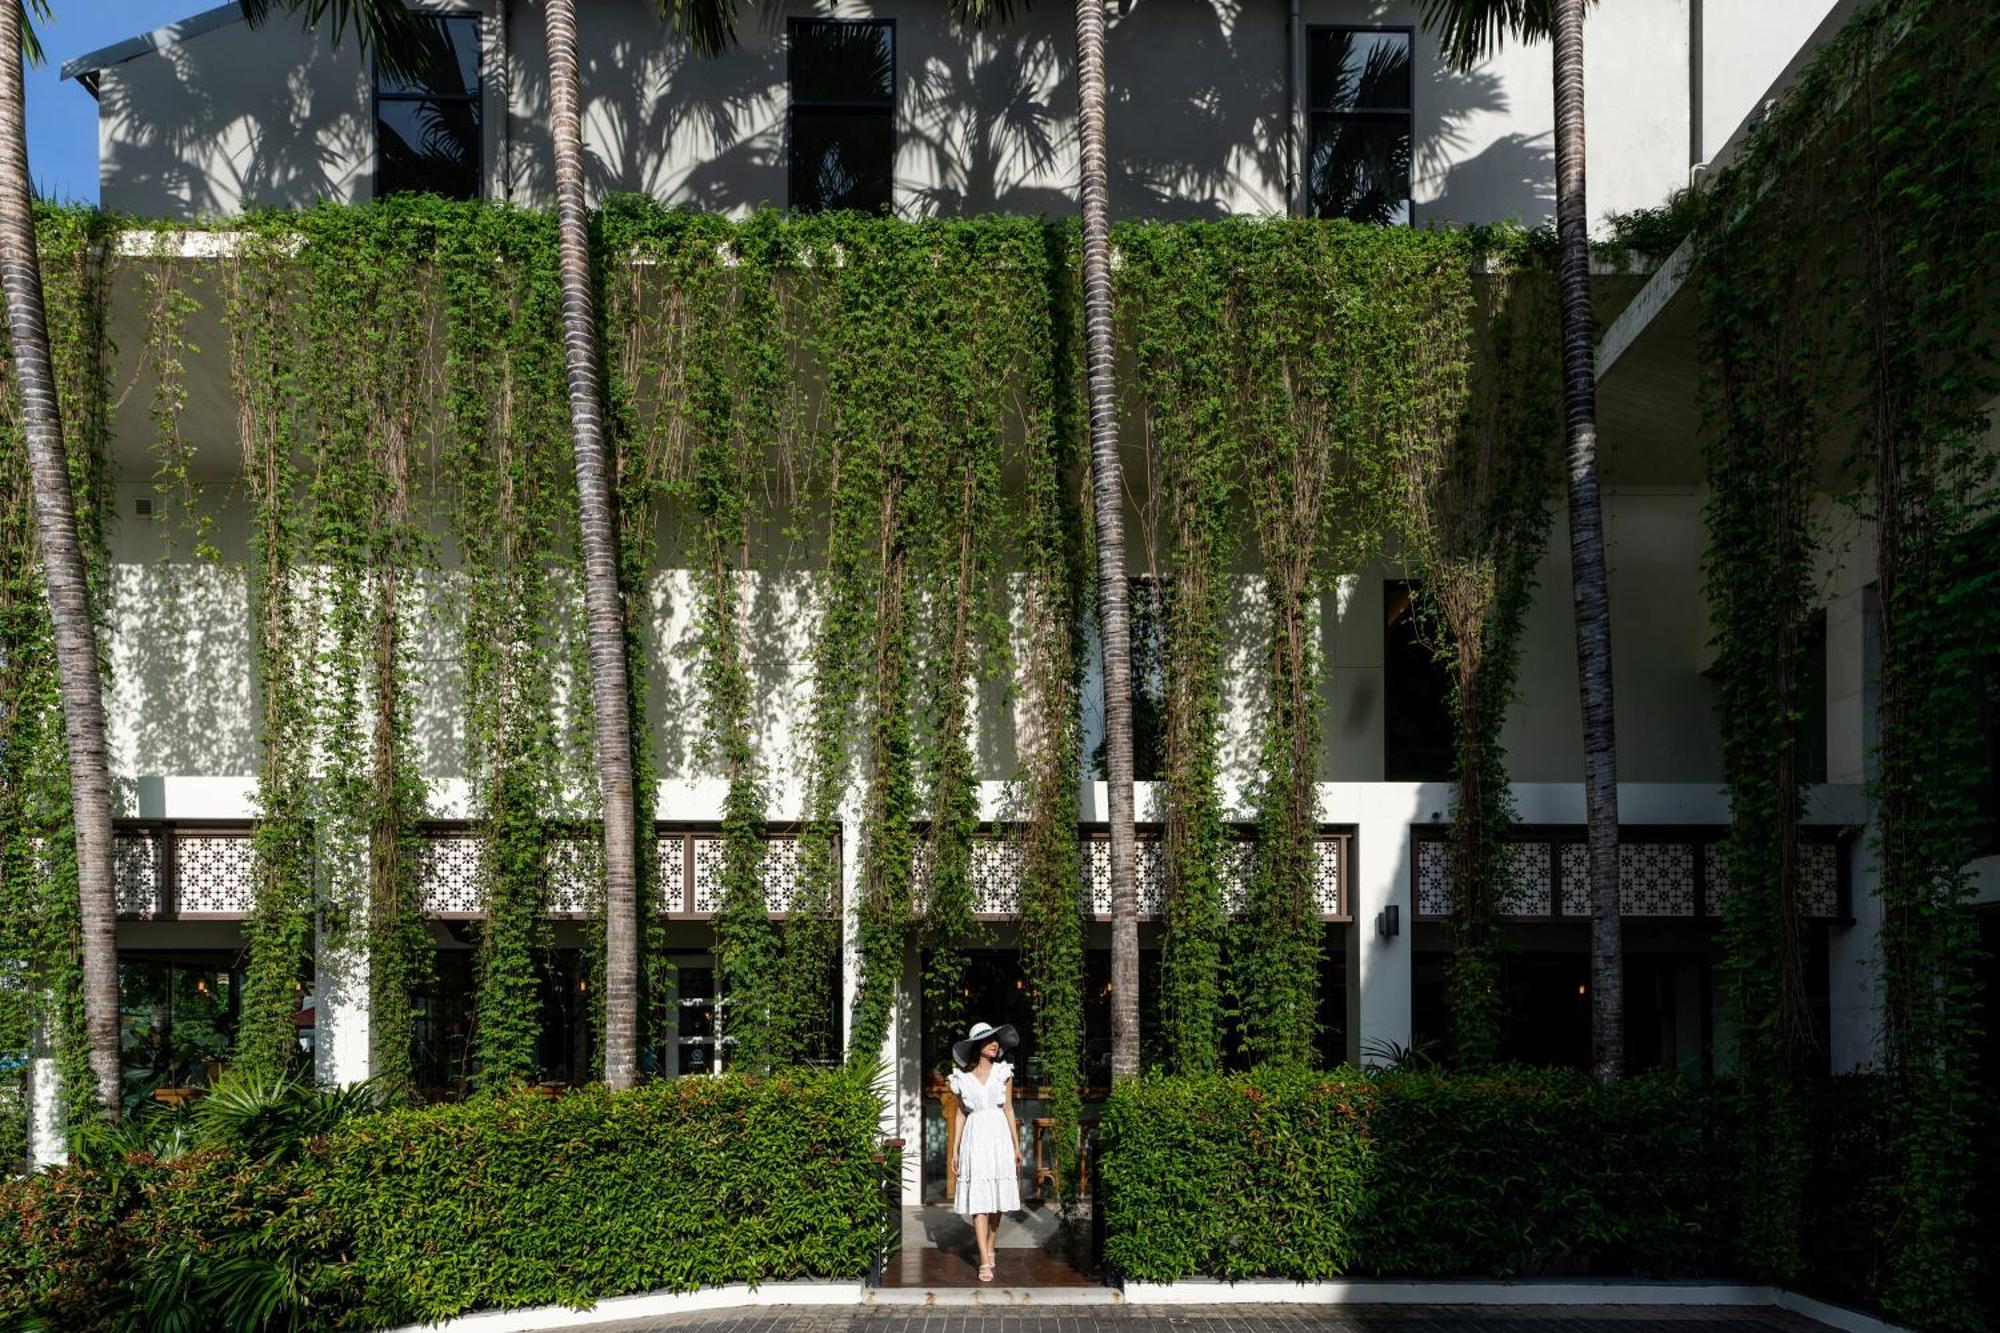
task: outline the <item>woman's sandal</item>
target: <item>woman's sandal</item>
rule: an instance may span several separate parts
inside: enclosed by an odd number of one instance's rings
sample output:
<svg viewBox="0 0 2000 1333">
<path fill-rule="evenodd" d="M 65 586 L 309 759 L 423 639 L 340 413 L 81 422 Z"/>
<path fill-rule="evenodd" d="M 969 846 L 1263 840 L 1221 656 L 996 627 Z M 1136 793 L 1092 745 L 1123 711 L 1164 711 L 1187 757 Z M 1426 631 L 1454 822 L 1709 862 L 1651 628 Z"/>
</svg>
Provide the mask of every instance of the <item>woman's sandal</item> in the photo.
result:
<svg viewBox="0 0 2000 1333">
<path fill-rule="evenodd" d="M 978 1273 L 978 1280 L 982 1282 L 990 1282 L 994 1279 L 995 1267 L 994 1263 L 984 1263 L 979 1266 Z"/>
</svg>

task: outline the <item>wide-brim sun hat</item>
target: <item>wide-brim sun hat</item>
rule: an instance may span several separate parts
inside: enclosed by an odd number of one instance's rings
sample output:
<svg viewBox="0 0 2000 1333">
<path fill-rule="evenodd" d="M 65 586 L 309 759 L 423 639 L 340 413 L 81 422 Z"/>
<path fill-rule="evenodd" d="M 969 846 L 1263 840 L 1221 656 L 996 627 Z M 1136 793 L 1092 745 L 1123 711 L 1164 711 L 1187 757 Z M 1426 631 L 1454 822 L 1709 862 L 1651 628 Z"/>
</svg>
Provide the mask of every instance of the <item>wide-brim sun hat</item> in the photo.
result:
<svg viewBox="0 0 2000 1333">
<path fill-rule="evenodd" d="M 970 1066 L 975 1062 L 980 1048 L 991 1040 L 999 1040 L 1003 1050 L 1010 1050 L 1019 1045 L 1019 1035 L 1011 1024 L 996 1027 L 983 1021 L 974 1024 L 966 1037 L 955 1042 L 952 1049 L 955 1060 L 961 1066 Z"/>
</svg>

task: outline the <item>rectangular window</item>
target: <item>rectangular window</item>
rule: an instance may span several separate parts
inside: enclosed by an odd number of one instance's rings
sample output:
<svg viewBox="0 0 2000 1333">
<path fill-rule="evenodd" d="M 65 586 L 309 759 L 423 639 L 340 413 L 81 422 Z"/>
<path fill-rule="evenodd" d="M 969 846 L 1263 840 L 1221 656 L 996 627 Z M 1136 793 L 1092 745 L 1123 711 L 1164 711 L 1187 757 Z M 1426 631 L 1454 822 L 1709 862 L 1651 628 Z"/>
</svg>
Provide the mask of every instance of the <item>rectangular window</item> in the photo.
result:
<svg viewBox="0 0 2000 1333">
<path fill-rule="evenodd" d="M 794 18 L 789 25 L 789 196 L 792 209 L 803 211 L 854 210 L 877 213 L 891 207 L 895 132 L 895 33 L 893 20 L 850 21 Z"/>
<path fill-rule="evenodd" d="M 1309 112 L 1308 211 L 1312 216 L 1388 224 L 1410 222 L 1413 131 L 1412 34 L 1411 30 L 1316 26 L 1308 29 L 1308 104 Z"/>
<path fill-rule="evenodd" d="M 1389 781 L 1449 781 L 1455 769 L 1451 670 L 1438 654 L 1439 630 L 1423 621 L 1427 613 L 1420 602 L 1417 584 L 1389 580 L 1384 587 L 1384 780 Z"/>
<path fill-rule="evenodd" d="M 481 102 L 479 15 L 423 15 L 420 42 L 408 69 L 395 73 L 377 66 L 375 95 L 378 150 L 377 192 L 379 196 L 410 192 L 427 192 L 455 199 L 475 199 L 481 196 Z"/>
</svg>

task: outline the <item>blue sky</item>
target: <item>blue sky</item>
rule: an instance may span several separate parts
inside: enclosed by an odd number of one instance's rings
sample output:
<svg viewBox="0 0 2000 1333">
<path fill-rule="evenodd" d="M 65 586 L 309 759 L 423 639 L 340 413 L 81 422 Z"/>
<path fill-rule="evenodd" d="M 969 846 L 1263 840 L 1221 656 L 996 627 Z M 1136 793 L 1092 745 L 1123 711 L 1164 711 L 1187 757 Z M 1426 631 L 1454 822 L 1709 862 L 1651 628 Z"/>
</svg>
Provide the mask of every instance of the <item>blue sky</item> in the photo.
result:
<svg viewBox="0 0 2000 1333">
<path fill-rule="evenodd" d="M 38 24 L 47 62 L 28 70 L 26 92 L 30 170 L 39 192 L 54 199 L 95 203 L 98 199 L 97 103 L 76 81 L 60 82 L 59 69 L 67 60 L 216 7 L 220 0 L 53 0 L 54 20 Z"/>
</svg>

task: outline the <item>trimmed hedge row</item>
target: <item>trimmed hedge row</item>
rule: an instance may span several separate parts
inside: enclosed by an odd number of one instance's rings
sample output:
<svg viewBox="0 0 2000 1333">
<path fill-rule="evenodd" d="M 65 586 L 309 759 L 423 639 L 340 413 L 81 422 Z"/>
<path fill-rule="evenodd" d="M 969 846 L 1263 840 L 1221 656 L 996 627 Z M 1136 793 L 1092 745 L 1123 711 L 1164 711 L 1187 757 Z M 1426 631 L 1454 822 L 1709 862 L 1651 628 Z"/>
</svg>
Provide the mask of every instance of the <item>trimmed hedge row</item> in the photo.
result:
<svg viewBox="0 0 2000 1333">
<path fill-rule="evenodd" d="M 1286 1071 L 1139 1081 L 1115 1092 L 1102 1115 L 1100 1177 L 1105 1187 L 1106 1261 L 1129 1279 L 1163 1282 L 1185 1277 L 1322 1279 L 1345 1274 L 1426 1277 L 1602 1272 L 1669 1277 L 1724 1271 L 1724 1130 L 1718 1121 L 1723 1099 L 1709 1087 L 1651 1075 L 1608 1086 L 1566 1071 L 1508 1069 L 1482 1075 Z"/>
<path fill-rule="evenodd" d="M 1188 1277 L 1324 1279 L 1340 1275 L 1430 1278 L 1580 1275 L 1735 1278 L 1741 1106 L 1730 1080 L 1648 1075 L 1605 1086 L 1577 1072 L 1507 1067 L 1482 1074 L 1261 1071 L 1240 1075 L 1146 1079 L 1115 1090 L 1101 1118 L 1100 1162 L 1108 1265 L 1130 1279 L 1163 1282 Z M 1886 1266 L 1899 1230 L 1916 1224 L 1900 1197 L 1889 1129 L 1905 1093 L 1883 1075 L 1848 1075 L 1811 1084 L 1803 1290 L 1838 1301 L 1879 1308 Z M 1973 1162 L 1977 1235 L 1966 1251 L 1986 1258 L 1973 1279 L 1989 1326 L 2000 1329 L 2000 1135 L 1988 1131 Z"/>
<path fill-rule="evenodd" d="M 860 1278 L 885 1240 L 881 1166 L 875 1164 L 881 1108 L 866 1079 L 849 1073 L 790 1073 L 767 1078 L 684 1079 L 619 1093 L 587 1088 L 555 1100 L 528 1095 L 364 1116 L 309 1144 L 293 1159 L 255 1159 L 209 1150 L 167 1162 L 135 1157 L 112 1169 L 70 1168 L 0 1187 L 0 1327 L 38 1317 L 63 1328 L 105 1327 L 121 1308 L 213 1314 L 227 1284 L 284 1276 L 308 1327 L 367 1327 L 441 1318 L 471 1310 L 561 1303 L 579 1307 L 618 1294 L 803 1277 Z"/>
</svg>

